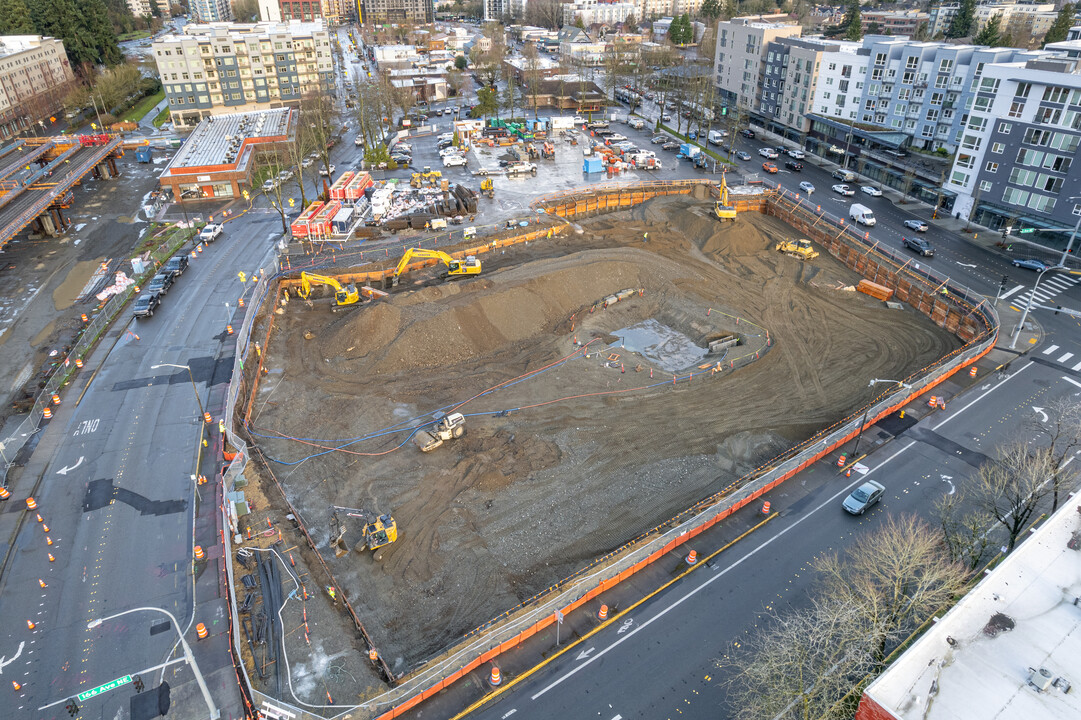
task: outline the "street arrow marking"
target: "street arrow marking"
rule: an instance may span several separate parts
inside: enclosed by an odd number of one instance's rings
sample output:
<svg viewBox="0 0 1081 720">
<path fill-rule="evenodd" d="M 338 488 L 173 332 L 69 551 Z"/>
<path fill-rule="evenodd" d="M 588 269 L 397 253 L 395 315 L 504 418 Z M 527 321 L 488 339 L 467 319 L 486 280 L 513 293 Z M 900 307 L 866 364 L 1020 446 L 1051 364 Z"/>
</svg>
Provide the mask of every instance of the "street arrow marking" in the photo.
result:
<svg viewBox="0 0 1081 720">
<path fill-rule="evenodd" d="M 1033 411 L 1041 417 L 1041 422 L 1048 422 L 1048 417 L 1042 408 L 1033 406 Z"/>
<path fill-rule="evenodd" d="M 976 268 L 977 266 L 978 265 L 972 264 L 966 264 L 954 261 L 961 267 L 970 268 Z"/>
<path fill-rule="evenodd" d="M 25 642 L 20 642 L 18 649 L 15 655 L 10 660 L 6 660 L 6 656 L 0 656 L 0 675 L 2 675 L 3 669 L 6 666 L 12 663 L 20 657 L 25 644 Z"/>
<path fill-rule="evenodd" d="M 64 467 L 57 471 L 57 474 L 65 475 L 69 472 L 79 467 L 84 461 L 84 457 L 80 456 L 79 460 L 73 465 L 69 467 Z"/>
<path fill-rule="evenodd" d="M 949 484 L 950 488 L 948 495 L 952 495 L 955 494 L 955 488 L 952 482 L 952 476 L 946 475 L 942 474 L 944 475 L 940 475 L 941 479 L 948 484 Z"/>
<path fill-rule="evenodd" d="M 584 651 L 580 652 L 576 658 L 576 660 L 582 660 L 587 658 L 595 649 L 595 647 L 591 647 Z"/>
</svg>

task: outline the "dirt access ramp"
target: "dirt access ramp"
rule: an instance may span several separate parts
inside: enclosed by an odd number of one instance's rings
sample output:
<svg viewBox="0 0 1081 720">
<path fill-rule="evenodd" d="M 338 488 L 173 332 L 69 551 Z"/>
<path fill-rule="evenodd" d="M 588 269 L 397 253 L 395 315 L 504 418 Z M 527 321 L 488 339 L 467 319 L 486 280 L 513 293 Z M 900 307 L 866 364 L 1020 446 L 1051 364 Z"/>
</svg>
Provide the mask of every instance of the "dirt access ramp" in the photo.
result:
<svg viewBox="0 0 1081 720">
<path fill-rule="evenodd" d="M 384 301 L 338 315 L 293 301 L 277 320 L 264 362 L 269 372 L 253 401 L 252 430 L 335 575 L 396 674 L 406 672 L 467 632 L 564 578 L 596 557 L 676 514 L 866 401 L 866 378 L 904 376 L 959 347 L 957 339 L 912 310 L 890 310 L 879 302 L 850 290 L 860 278 L 826 254 L 807 264 L 778 254 L 772 246 L 796 232 L 778 219 L 750 212 L 725 225 L 710 217 L 711 203 L 680 196 L 656 199 L 630 210 L 589 220 L 575 233 L 487 255 L 482 277 L 457 283 L 401 288 Z M 748 366 L 673 384 L 658 358 L 619 347 L 627 329 L 652 320 L 703 347 L 712 338 L 736 333 L 747 347 L 769 332 L 770 350 Z M 367 552 L 336 559 L 328 548 L 329 508 L 335 505 L 394 513 L 402 535 L 378 563 Z M 435 411 L 454 407 L 467 415 L 467 435 L 426 455 L 413 447 L 408 434 Z M 615 291 L 634 288 L 643 291 L 606 309 L 594 306 Z M 350 544 L 360 538 L 355 526 L 345 537 Z"/>
</svg>

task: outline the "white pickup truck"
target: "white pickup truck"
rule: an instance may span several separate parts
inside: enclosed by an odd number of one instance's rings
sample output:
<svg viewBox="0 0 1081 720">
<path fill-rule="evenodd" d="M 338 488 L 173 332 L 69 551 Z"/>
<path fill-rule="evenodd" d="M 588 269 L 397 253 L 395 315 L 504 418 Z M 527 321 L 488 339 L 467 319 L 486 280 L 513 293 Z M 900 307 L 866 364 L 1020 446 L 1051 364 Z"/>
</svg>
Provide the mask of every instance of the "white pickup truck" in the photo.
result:
<svg viewBox="0 0 1081 720">
<path fill-rule="evenodd" d="M 527 162 L 512 162 L 507 166 L 506 171 L 507 175 L 531 174 L 536 175 L 537 171 L 537 167 L 535 164 Z"/>
</svg>

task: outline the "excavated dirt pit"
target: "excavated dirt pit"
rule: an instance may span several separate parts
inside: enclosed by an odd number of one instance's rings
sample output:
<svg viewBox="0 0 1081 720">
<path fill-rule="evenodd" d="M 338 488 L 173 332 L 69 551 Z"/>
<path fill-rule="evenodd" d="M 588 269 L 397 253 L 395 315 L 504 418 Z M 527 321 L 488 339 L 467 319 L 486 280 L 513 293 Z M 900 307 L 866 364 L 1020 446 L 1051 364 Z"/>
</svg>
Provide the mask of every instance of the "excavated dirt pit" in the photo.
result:
<svg viewBox="0 0 1081 720">
<path fill-rule="evenodd" d="M 293 302 L 277 317 L 266 357 L 268 371 L 253 402 L 252 429 L 375 642 L 397 673 L 413 667 L 478 625 L 563 578 L 592 559 L 668 518 L 866 401 L 868 378 L 905 376 L 959 346 L 957 340 L 911 309 L 898 311 L 848 289 L 860 279 L 826 254 L 807 264 L 774 252 L 775 242 L 796 232 L 775 218 L 745 212 L 734 224 L 711 219 L 709 202 L 679 197 L 657 199 L 637 208 L 583 222 L 581 231 L 483 256 L 483 276 L 455 283 L 433 284 L 422 274 L 381 302 L 334 315 L 325 303 Z M 400 529 L 399 541 L 374 557 L 354 551 L 337 560 L 328 545 L 330 509 L 333 505 L 393 513 Z M 414 427 L 452 407 L 466 415 L 467 434 L 425 454 L 408 439 Z M 730 371 L 729 362 L 763 343 L 766 330 L 773 346 L 750 365 Z M 738 335 L 742 344 L 697 358 L 712 341 Z M 602 299 L 624 290 L 637 291 L 606 309 Z M 355 523 L 344 537 L 349 548 L 361 538 Z M 724 369 L 715 375 L 701 369 L 719 362 Z M 683 379 L 673 385 L 671 368 L 680 368 Z M 687 382 L 687 367 L 702 374 Z"/>
</svg>

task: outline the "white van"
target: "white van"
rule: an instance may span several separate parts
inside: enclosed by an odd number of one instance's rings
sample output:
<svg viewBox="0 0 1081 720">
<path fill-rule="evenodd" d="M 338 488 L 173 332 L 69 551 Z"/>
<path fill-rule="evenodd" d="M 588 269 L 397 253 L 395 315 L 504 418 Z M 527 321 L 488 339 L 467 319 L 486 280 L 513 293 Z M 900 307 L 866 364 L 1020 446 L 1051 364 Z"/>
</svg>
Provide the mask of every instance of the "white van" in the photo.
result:
<svg viewBox="0 0 1081 720">
<path fill-rule="evenodd" d="M 719 145 L 723 144 L 724 139 L 727 134 L 725 131 L 719 131 L 711 130 L 708 134 L 708 143 L 715 145 Z"/>
<path fill-rule="evenodd" d="M 871 209 L 861 204 L 856 203 L 851 206 L 850 211 L 850 217 L 857 223 L 870 227 L 876 225 L 876 220 Z"/>
</svg>

